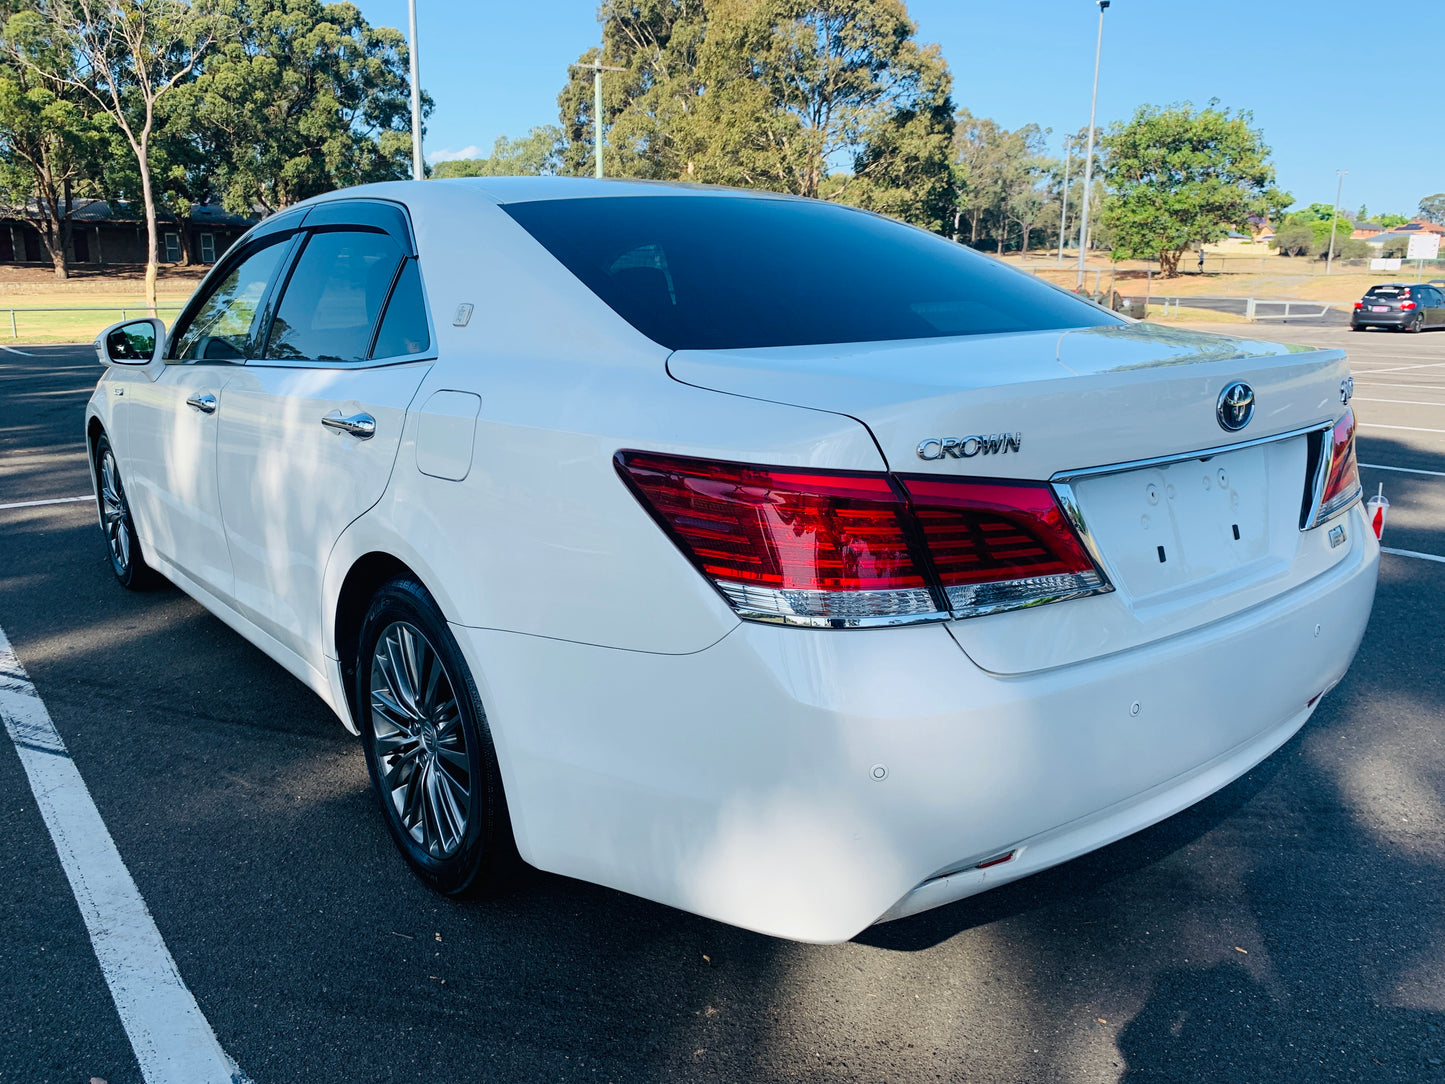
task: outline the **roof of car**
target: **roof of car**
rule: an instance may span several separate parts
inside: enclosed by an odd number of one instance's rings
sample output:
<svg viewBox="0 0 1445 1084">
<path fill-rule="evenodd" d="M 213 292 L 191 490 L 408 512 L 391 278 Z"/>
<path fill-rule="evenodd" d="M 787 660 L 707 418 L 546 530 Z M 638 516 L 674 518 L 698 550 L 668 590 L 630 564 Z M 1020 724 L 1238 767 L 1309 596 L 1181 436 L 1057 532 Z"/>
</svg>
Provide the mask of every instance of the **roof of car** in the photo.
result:
<svg viewBox="0 0 1445 1084">
<path fill-rule="evenodd" d="M 725 196 L 788 199 L 797 198 L 779 193 L 682 182 L 574 177 L 517 176 L 513 177 L 450 178 L 427 183 L 471 186 L 483 190 L 500 204 L 546 200 L 645 195 L 650 196 Z"/>
</svg>

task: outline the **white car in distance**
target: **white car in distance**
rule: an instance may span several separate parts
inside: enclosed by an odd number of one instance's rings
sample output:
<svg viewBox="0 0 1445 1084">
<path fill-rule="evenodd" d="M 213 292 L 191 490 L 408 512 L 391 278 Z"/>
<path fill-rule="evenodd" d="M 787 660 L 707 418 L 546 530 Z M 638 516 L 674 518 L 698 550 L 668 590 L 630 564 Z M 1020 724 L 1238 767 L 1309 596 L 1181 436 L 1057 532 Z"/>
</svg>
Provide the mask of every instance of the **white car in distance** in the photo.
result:
<svg viewBox="0 0 1445 1084">
<path fill-rule="evenodd" d="M 1379 548 L 1363 517 L 1344 355 L 1134 324 L 928 232 L 840 206 L 761 193 L 638 183 L 516 178 L 374 185 L 335 193 L 273 215 L 236 243 L 200 286 L 168 334 L 155 319 L 116 324 L 96 344 L 106 369 L 85 416 L 102 525 L 117 578 L 129 587 L 163 575 L 316 691 L 360 738 L 386 824 L 410 866 L 442 893 L 492 887 L 515 859 L 777 936 L 827 943 L 1059 863 L 1165 818 L 1235 779 L 1293 736 L 1352 661 L 1372 606 Z"/>
</svg>

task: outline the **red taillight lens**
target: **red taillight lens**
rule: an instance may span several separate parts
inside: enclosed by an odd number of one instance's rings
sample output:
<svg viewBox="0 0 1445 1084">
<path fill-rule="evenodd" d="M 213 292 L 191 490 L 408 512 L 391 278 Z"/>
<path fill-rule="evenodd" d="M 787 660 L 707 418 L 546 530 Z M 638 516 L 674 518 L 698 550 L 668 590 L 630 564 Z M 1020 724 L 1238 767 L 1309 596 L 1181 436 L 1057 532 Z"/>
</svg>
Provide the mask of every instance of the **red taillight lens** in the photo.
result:
<svg viewBox="0 0 1445 1084">
<path fill-rule="evenodd" d="M 1403 301 L 1401 304 L 1401 310 L 1412 310 L 1417 307 L 1417 303 L 1413 301 Z"/>
<path fill-rule="evenodd" d="M 941 614 L 923 569 L 910 548 L 906 527 L 907 508 L 886 476 L 806 471 L 628 452 L 618 453 L 618 467 L 658 520 L 693 561 L 745 616 L 797 619 L 808 624 L 858 624 Z"/>
<path fill-rule="evenodd" d="M 1363 308 L 1363 301 L 1356 301 L 1354 304 L 1354 309 L 1359 310 Z"/>
<path fill-rule="evenodd" d="M 1061 511 L 1050 487 L 1041 484 L 914 477 L 901 479 L 910 496 L 932 560 L 953 609 L 983 612 L 1013 603 L 1091 592 L 1105 582 Z"/>
<path fill-rule="evenodd" d="M 622 451 L 616 456 L 619 472 L 675 542 L 745 617 L 809 625 L 855 626 L 967 616 L 1109 589 L 1064 519 L 1048 487 L 1031 483 L 995 483 L 913 478 L 900 482 L 880 473 L 810 471 Z"/>
<path fill-rule="evenodd" d="M 1318 511 L 1311 526 L 1317 525 L 1347 508 L 1360 498 L 1361 490 L 1355 447 L 1355 433 L 1356 423 L 1352 408 L 1347 408 L 1343 416 L 1337 421 L 1328 437 L 1324 454 L 1328 457 L 1325 463 L 1325 482 Z"/>
</svg>

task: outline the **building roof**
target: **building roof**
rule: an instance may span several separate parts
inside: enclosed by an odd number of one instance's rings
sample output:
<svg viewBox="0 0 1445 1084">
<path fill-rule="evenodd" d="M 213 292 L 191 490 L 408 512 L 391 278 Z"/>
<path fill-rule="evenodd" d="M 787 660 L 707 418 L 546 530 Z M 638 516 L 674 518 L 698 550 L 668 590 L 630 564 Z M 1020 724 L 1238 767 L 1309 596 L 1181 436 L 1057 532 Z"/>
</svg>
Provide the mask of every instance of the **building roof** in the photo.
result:
<svg viewBox="0 0 1445 1084">
<path fill-rule="evenodd" d="M 114 223 L 135 223 L 144 221 L 143 205 L 133 201 L 78 198 L 73 201 L 71 218 L 73 222 L 89 224 Z M 258 221 L 260 216 L 246 217 L 233 214 L 218 206 L 206 204 L 192 205 L 188 219 L 193 224 L 244 229 Z M 21 214 L 17 208 L 0 209 L 0 219 L 13 221 L 40 218 L 41 203 L 31 198 Z M 158 220 L 168 222 L 176 222 L 176 215 L 164 209 L 158 209 Z"/>
</svg>

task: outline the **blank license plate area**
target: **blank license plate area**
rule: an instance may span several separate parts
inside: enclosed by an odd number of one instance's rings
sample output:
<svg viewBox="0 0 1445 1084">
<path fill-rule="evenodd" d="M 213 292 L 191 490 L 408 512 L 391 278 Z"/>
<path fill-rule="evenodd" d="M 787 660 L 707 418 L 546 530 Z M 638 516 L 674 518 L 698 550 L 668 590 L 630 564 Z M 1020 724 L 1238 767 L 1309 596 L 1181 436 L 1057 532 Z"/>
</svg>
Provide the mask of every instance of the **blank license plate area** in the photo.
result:
<svg viewBox="0 0 1445 1084">
<path fill-rule="evenodd" d="M 1113 580 L 1132 600 L 1161 601 L 1202 590 L 1229 590 L 1287 570 L 1298 542 L 1298 526 L 1304 487 L 1306 449 L 1302 437 L 1209 457 L 1084 479 L 1073 485 L 1081 510 Z"/>
</svg>

